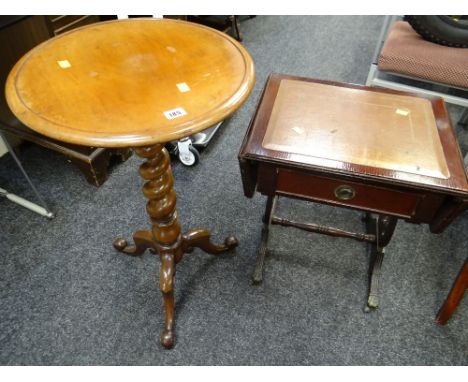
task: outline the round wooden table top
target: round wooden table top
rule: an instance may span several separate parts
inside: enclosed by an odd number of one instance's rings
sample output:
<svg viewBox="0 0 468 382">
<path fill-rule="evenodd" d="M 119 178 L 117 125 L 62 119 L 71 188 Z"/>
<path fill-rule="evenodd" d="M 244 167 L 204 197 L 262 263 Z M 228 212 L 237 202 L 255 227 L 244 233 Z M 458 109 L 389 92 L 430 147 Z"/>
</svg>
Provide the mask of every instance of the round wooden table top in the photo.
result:
<svg viewBox="0 0 468 382">
<path fill-rule="evenodd" d="M 225 34 L 198 24 L 166 19 L 127 19 L 93 24 L 58 36 L 37 46 L 20 59 L 9 74 L 6 85 L 6 97 L 9 106 L 18 119 L 35 131 L 58 140 L 88 146 L 111 147 L 142 146 L 166 142 L 188 136 L 205 129 L 224 119 L 240 107 L 250 93 L 255 80 L 253 60 L 241 44 Z"/>
</svg>

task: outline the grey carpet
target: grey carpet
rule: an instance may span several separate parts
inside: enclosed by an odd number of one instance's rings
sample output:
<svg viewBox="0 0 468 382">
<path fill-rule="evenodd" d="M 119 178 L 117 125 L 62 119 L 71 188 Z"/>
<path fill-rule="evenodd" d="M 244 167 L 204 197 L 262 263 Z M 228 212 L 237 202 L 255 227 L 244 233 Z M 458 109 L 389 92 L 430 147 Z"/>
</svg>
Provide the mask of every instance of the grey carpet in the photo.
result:
<svg viewBox="0 0 468 382">
<path fill-rule="evenodd" d="M 443 235 L 431 235 L 427 227 L 399 222 L 383 265 L 381 284 L 381 308 L 370 314 L 364 314 L 368 257 L 364 243 L 306 233 L 290 228 L 273 228 L 264 284 L 253 287 L 250 282 L 260 236 L 264 197 L 257 195 L 252 199 L 244 198 L 237 161 L 237 152 L 267 76 L 271 71 L 355 83 L 364 83 L 383 18 L 363 16 L 343 17 L 288 17 L 270 16 L 243 21 L 241 25 L 245 45 L 255 61 L 257 77 L 255 89 L 246 103 L 225 125 L 201 156 L 201 162 L 195 168 L 186 168 L 176 162 L 173 166 L 180 218 L 185 228 L 212 227 L 215 240 L 221 240 L 231 232 L 237 235 L 241 245 L 232 253 L 215 257 L 196 251 L 184 258 L 176 270 L 176 347 L 169 351 L 161 347 L 158 337 L 163 323 L 163 306 L 158 284 L 159 258 L 148 253 L 138 259 L 116 253 L 111 244 L 117 235 L 129 236 L 135 229 L 149 227 L 137 167 L 141 160 L 135 156 L 112 169 L 109 180 L 99 189 L 88 185 L 75 167 L 57 154 L 32 145 L 20 154 L 25 167 L 40 191 L 52 205 L 57 217 L 51 222 L 6 200 L 0 199 L 0 363 L 4 365 L 403 365 L 466 365 L 468 360 L 468 300 L 464 300 L 447 327 L 436 326 L 434 317 L 465 257 L 468 240 L 468 215 L 461 216 Z M 279 209 L 280 214 L 357 230 L 364 228 L 358 212 L 281 199 Z M 34 199 L 10 155 L 0 158 L 0 185 L 15 193 Z M 450 108 L 455 119 L 460 113 L 459 108 Z"/>
</svg>

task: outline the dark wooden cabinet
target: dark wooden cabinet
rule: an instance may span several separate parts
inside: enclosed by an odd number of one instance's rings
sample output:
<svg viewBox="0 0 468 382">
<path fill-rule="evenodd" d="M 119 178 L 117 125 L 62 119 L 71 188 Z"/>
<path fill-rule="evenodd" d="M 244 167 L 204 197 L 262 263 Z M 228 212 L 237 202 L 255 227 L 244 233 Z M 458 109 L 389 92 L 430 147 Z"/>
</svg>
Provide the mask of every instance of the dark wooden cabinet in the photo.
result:
<svg viewBox="0 0 468 382">
<path fill-rule="evenodd" d="M 78 27 L 111 18 L 113 16 L 76 16 L 61 15 L 63 16 L 0 16 L 0 51 L 2 59 L 0 61 L 0 85 L 4 89 L 7 76 L 13 66 L 26 52 L 50 38 Z M 107 179 L 107 168 L 111 156 L 117 156 L 122 160 L 127 159 L 130 154 L 129 149 L 109 149 L 81 146 L 68 144 L 51 139 L 35 132 L 24 125 L 13 115 L 8 106 L 5 99 L 4 90 L 0 94 L 0 129 L 5 135 L 7 139 L 19 139 L 34 143 L 63 154 L 79 167 L 85 176 L 89 183 L 99 186 Z"/>
</svg>

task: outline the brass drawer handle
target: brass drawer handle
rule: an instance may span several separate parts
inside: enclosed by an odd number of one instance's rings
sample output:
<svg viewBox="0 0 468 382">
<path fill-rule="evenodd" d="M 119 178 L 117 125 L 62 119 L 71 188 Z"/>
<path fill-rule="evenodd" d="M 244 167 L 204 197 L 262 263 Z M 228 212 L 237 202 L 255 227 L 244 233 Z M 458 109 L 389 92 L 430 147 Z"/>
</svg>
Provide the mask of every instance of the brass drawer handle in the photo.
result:
<svg viewBox="0 0 468 382">
<path fill-rule="evenodd" d="M 345 185 L 340 185 L 334 190 L 334 194 L 337 199 L 348 201 L 346 200 L 351 200 L 355 197 L 356 193 L 356 191 L 351 186 Z"/>
</svg>

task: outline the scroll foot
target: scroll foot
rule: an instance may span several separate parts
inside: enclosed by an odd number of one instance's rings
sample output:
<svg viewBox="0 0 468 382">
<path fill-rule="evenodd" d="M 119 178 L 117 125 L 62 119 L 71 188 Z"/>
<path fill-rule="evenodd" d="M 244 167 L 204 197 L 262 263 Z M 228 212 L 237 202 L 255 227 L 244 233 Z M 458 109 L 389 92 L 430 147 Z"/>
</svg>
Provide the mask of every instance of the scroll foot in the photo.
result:
<svg viewBox="0 0 468 382">
<path fill-rule="evenodd" d="M 183 236 L 182 244 L 183 252 L 188 253 L 192 252 L 194 248 L 200 248 L 205 252 L 211 254 L 218 254 L 223 253 L 231 249 L 235 248 L 238 244 L 238 240 L 234 236 L 230 236 L 225 239 L 224 244 L 221 245 L 213 243 L 210 239 L 211 233 L 207 230 L 201 229 L 191 231 Z"/>
<path fill-rule="evenodd" d="M 161 343 L 165 348 L 170 349 L 174 346 L 174 332 L 171 330 L 163 330 L 160 336 L 160 339 Z"/>
<path fill-rule="evenodd" d="M 138 231 L 133 234 L 134 245 L 128 245 L 127 241 L 122 238 L 118 238 L 114 240 L 113 245 L 115 249 L 131 256 L 138 256 L 144 253 L 145 250 L 149 248 L 154 249 L 154 246 L 151 231 Z"/>
</svg>

